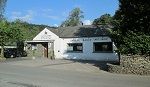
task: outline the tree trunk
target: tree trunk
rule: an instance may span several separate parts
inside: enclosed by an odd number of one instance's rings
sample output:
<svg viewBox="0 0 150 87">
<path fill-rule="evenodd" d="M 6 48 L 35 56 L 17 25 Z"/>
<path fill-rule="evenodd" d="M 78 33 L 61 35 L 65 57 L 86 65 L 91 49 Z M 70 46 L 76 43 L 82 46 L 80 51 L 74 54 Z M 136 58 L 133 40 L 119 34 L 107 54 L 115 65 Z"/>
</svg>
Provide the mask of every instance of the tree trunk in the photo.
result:
<svg viewBox="0 0 150 87">
<path fill-rule="evenodd" d="M 5 59 L 4 56 L 4 46 L 1 46 L 1 59 Z"/>
</svg>

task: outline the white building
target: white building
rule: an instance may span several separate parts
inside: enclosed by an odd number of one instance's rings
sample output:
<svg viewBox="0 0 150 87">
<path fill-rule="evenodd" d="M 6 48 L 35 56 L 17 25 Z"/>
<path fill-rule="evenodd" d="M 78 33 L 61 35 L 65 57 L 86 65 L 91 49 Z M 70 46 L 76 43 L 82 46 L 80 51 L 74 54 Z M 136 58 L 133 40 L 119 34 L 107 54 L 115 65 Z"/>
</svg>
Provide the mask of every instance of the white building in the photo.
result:
<svg viewBox="0 0 150 87">
<path fill-rule="evenodd" d="M 118 54 L 115 52 L 116 48 L 110 37 L 108 37 L 109 31 L 108 33 L 109 27 L 107 26 L 96 27 L 92 26 L 77 26 L 75 27 L 62 27 L 55 29 L 50 29 L 46 28 L 42 31 L 31 41 L 27 41 L 28 44 L 32 44 L 32 49 L 37 49 L 34 51 L 36 51 L 40 52 L 36 54 L 40 54 L 41 52 L 41 56 L 50 58 L 61 59 L 76 59 L 89 60 L 108 61 L 119 61 Z M 38 44 L 41 44 L 42 48 L 39 48 Z"/>
</svg>

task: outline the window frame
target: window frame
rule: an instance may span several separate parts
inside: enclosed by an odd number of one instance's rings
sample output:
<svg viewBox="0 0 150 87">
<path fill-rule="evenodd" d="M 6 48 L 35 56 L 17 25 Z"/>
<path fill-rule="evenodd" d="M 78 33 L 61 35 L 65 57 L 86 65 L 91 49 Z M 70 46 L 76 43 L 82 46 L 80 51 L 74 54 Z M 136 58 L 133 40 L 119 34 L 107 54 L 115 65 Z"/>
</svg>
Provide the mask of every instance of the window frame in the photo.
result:
<svg viewBox="0 0 150 87">
<path fill-rule="evenodd" d="M 93 42 L 93 53 L 113 53 L 113 42 Z M 97 51 L 95 49 L 95 44 L 97 44 L 100 43 L 102 45 L 100 46 L 104 45 L 108 45 L 111 44 L 110 49 L 111 50 L 108 49 L 103 51 L 102 49 Z M 110 44 L 107 44 L 108 43 Z M 108 50 L 108 51 L 107 52 L 107 50 Z M 101 47 L 101 48 L 102 48 L 102 47 Z"/>
<path fill-rule="evenodd" d="M 67 53 L 83 53 L 83 47 L 83 43 L 67 43 Z M 74 46 L 70 46 L 73 47 L 72 50 L 73 48 L 72 52 L 71 50 L 68 50 L 69 46 L 70 45 L 75 45 L 75 47 L 74 49 L 74 47 Z M 77 49 L 77 46 L 81 46 L 82 48 L 81 50 L 73 50 L 75 49 Z"/>
</svg>

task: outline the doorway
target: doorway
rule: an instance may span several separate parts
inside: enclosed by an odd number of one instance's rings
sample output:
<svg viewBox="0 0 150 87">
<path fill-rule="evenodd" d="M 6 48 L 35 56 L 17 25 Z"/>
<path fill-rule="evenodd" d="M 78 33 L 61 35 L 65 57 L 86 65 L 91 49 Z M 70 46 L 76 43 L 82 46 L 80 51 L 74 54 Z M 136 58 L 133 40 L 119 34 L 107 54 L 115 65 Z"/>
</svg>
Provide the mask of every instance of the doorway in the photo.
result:
<svg viewBox="0 0 150 87">
<path fill-rule="evenodd" d="M 50 41 L 45 42 L 47 41 L 43 42 L 45 41 L 34 42 L 32 41 L 31 43 L 31 41 L 26 44 L 28 44 L 27 47 L 28 51 L 27 49 L 28 53 L 28 56 L 33 56 L 42 58 L 42 57 L 54 59 L 54 42 Z"/>
<path fill-rule="evenodd" d="M 48 43 L 44 43 L 42 44 L 43 46 L 44 51 L 43 49 L 44 54 L 43 52 L 44 55 L 43 56 L 47 58 L 48 58 Z"/>
</svg>

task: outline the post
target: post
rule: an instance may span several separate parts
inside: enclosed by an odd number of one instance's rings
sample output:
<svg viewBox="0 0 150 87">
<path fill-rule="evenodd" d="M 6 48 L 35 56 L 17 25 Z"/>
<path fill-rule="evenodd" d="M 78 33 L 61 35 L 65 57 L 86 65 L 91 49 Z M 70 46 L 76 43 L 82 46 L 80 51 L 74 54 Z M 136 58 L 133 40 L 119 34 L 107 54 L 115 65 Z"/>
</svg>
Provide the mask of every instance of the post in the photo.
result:
<svg viewBox="0 0 150 87">
<path fill-rule="evenodd" d="M 1 46 L 1 52 L 0 61 L 3 61 L 7 59 L 4 57 L 4 46 Z"/>
</svg>

